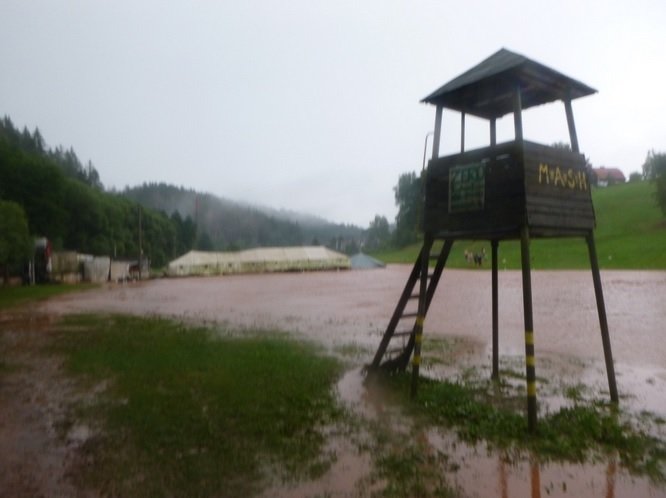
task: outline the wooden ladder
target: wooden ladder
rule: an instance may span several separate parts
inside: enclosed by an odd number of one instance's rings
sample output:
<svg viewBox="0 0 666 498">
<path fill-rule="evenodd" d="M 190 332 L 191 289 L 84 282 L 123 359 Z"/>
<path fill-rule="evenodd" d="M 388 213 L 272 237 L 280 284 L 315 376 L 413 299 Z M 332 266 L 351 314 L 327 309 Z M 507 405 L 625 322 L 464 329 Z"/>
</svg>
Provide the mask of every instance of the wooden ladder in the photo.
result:
<svg viewBox="0 0 666 498">
<path fill-rule="evenodd" d="M 431 254 L 434 241 L 432 238 L 426 238 L 388 325 L 372 362 L 368 368 L 372 370 L 382 368 L 390 371 L 405 370 L 414 349 L 419 317 L 419 309 L 423 309 L 423 320 L 430 305 L 454 241 L 446 238 L 439 254 Z M 430 261 L 436 261 L 434 270 L 430 272 Z M 396 345 L 394 339 L 399 339 L 403 342 Z M 415 310 L 413 302 L 418 306 Z M 426 257 L 428 262 L 423 262 Z M 421 289 L 426 289 L 424 294 Z"/>
</svg>

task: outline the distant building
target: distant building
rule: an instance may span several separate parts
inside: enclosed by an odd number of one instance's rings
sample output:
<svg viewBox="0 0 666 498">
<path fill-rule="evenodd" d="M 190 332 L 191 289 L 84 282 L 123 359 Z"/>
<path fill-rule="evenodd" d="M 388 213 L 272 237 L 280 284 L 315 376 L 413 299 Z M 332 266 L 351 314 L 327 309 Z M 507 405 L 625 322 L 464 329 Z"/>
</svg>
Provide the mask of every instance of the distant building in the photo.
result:
<svg viewBox="0 0 666 498">
<path fill-rule="evenodd" d="M 625 176 L 621 170 L 617 168 L 609 168 L 602 167 L 598 168 L 593 168 L 592 171 L 593 176 L 592 183 L 600 187 L 604 187 L 617 184 L 623 183 L 627 182 Z"/>
</svg>

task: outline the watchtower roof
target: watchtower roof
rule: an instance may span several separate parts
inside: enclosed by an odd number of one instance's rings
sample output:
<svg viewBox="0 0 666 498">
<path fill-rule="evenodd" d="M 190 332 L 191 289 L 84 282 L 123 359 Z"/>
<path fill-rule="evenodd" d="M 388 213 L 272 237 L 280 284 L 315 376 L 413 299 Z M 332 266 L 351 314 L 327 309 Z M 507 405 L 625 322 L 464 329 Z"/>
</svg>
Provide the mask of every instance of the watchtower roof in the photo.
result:
<svg viewBox="0 0 666 498">
<path fill-rule="evenodd" d="M 526 57 L 503 48 L 477 65 L 450 81 L 422 100 L 422 102 L 442 106 L 446 108 L 488 119 L 497 118 L 514 111 L 513 99 L 517 85 L 521 88 L 522 110 L 558 100 L 571 100 L 593 94 L 596 90 L 578 81 Z"/>
</svg>

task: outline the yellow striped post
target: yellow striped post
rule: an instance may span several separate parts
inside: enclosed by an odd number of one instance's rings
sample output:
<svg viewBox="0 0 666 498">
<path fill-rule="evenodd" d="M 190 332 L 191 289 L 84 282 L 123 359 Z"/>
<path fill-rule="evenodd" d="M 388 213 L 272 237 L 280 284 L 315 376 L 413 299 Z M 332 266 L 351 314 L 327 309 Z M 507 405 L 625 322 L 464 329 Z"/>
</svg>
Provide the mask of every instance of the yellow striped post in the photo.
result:
<svg viewBox="0 0 666 498">
<path fill-rule="evenodd" d="M 421 349 L 423 333 L 424 316 L 422 315 L 417 316 L 414 331 L 414 348 L 412 362 L 412 373 L 411 396 L 412 398 L 416 396 L 419 372 L 421 361 Z"/>
<path fill-rule="evenodd" d="M 427 296 L 429 263 L 429 257 L 433 242 L 432 236 L 426 236 L 423 249 L 421 253 L 421 267 L 419 297 L 417 317 L 414 327 L 414 347 L 412 365 L 412 375 L 411 390 L 410 394 L 413 399 L 416 396 L 418 383 L 419 371 L 421 360 L 421 347 L 424 323 L 427 307 Z"/>
<path fill-rule="evenodd" d="M 528 428 L 530 432 L 535 432 L 537 424 L 537 406 L 536 389 L 535 356 L 534 337 L 531 283 L 531 273 L 529 249 L 529 232 L 526 225 L 522 228 L 521 239 L 521 258 L 524 314 L 525 330 L 525 350 L 526 372 L 527 396 Z"/>
</svg>

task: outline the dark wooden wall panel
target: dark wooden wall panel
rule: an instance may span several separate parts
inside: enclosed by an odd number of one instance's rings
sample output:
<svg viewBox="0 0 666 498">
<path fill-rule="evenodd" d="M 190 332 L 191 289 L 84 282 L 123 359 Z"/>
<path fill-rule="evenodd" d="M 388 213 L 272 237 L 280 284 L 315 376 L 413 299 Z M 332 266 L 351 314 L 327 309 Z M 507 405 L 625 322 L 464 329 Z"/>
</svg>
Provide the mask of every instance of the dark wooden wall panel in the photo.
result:
<svg viewBox="0 0 666 498">
<path fill-rule="evenodd" d="M 511 142 L 435 159 L 430 162 L 427 173 L 425 191 L 424 228 L 426 232 L 437 235 L 455 234 L 455 236 L 482 237 L 504 232 L 517 234 L 526 221 L 537 236 L 541 233 L 549 236 L 587 230 L 594 228 L 594 211 L 592 206 L 589 181 L 583 156 L 570 151 L 528 142 L 518 144 Z M 463 169 L 476 170 L 482 165 L 484 177 L 483 203 L 479 207 L 477 184 L 470 189 L 471 205 L 461 201 L 460 191 L 454 191 L 454 199 L 450 199 L 450 180 L 452 167 L 459 173 Z"/>
</svg>

